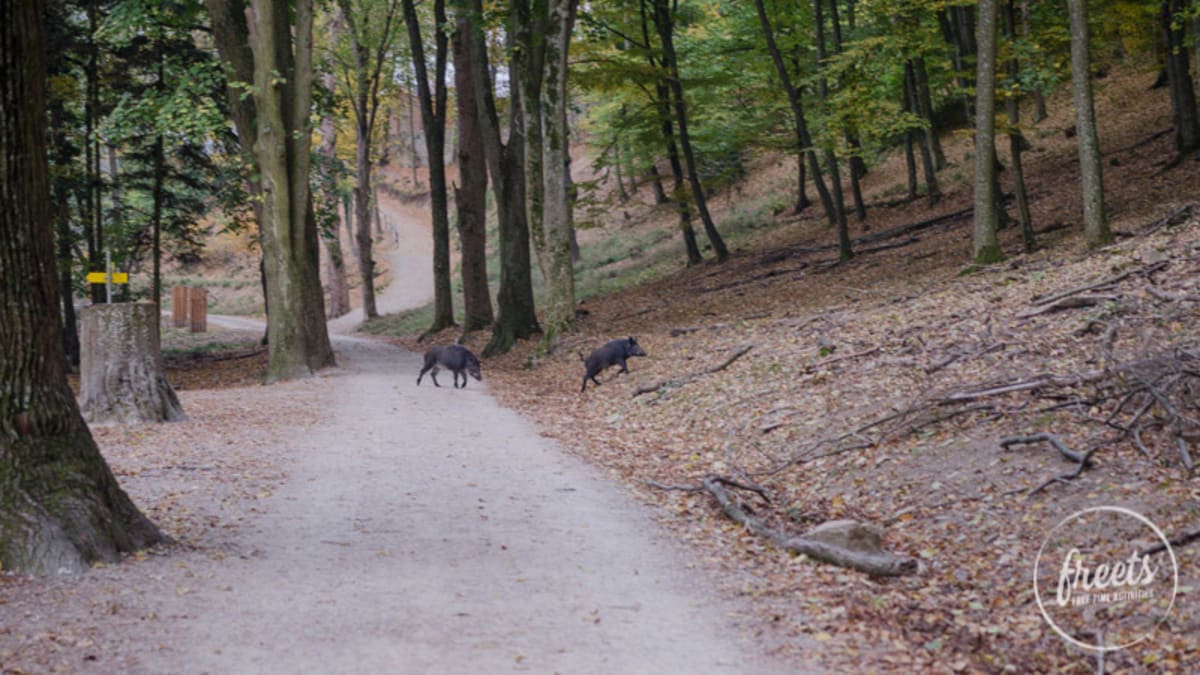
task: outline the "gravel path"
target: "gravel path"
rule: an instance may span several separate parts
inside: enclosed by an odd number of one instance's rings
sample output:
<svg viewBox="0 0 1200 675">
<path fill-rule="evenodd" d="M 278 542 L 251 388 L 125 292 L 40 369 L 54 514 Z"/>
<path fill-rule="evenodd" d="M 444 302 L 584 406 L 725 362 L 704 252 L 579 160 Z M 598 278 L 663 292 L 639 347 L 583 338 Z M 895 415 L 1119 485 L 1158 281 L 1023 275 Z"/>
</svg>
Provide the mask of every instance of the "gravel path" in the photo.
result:
<svg viewBox="0 0 1200 675">
<path fill-rule="evenodd" d="M 193 419 L 177 424 L 100 436 L 101 445 L 118 445 L 111 460 L 135 500 L 155 507 L 159 521 L 184 544 L 135 562 L 91 571 L 79 578 L 40 581 L 0 580 L 0 672 L 211 673 L 744 673 L 796 672 L 764 660 L 728 619 L 737 608 L 707 592 L 709 584 L 643 509 L 591 467 L 566 454 L 516 414 L 498 405 L 476 380 L 461 390 L 415 382 L 421 357 L 381 342 L 335 335 L 339 366 L 311 380 L 258 388 L 182 393 Z M 428 265 L 405 265 L 400 253 L 392 268 L 400 272 L 380 304 L 392 308 L 418 302 Z M 419 237 L 420 221 L 401 221 L 407 237 Z M 255 325 L 234 322 L 235 329 L 259 330 Z"/>
<path fill-rule="evenodd" d="M 475 385 L 463 390 L 415 385 L 418 356 L 378 343 L 339 338 L 340 371 L 323 379 L 337 407 L 336 424 L 309 430 L 291 442 L 287 483 L 259 507 L 265 511 L 239 549 L 254 553 L 231 562 L 204 583 L 225 593 L 198 592 L 165 600 L 157 616 L 190 616 L 169 633 L 169 643 L 142 659 L 137 667 L 154 672 L 350 672 L 457 673 L 491 672 L 638 673 L 768 672 L 748 646 L 729 636 L 721 603 L 697 589 L 684 560 L 643 511 L 578 460 L 567 456 Z"/>
</svg>

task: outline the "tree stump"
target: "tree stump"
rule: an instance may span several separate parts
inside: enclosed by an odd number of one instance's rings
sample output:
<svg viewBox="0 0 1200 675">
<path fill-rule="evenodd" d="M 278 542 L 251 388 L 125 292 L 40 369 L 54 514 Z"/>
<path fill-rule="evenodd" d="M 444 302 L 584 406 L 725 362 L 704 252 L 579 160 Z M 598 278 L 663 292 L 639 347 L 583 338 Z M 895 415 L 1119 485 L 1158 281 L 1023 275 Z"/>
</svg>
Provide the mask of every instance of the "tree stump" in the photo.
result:
<svg viewBox="0 0 1200 675">
<path fill-rule="evenodd" d="M 81 382 L 80 405 L 84 418 L 90 423 L 128 423 L 174 421 L 186 419 L 178 398 L 165 377 L 157 327 L 159 317 L 156 305 L 149 303 L 94 304 L 81 310 Z"/>
</svg>

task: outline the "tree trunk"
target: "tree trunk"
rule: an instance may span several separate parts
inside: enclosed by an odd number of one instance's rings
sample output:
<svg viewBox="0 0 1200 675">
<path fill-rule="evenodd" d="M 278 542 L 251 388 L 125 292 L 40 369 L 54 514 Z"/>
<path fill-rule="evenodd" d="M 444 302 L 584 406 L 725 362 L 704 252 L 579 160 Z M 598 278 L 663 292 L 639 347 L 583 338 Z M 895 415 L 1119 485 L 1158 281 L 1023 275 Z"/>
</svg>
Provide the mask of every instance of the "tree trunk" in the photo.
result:
<svg viewBox="0 0 1200 675">
<path fill-rule="evenodd" d="M 327 307 L 328 317 L 333 318 L 340 317 L 350 311 L 350 298 L 340 234 L 342 225 L 341 212 L 335 203 L 333 210 L 332 226 L 328 231 L 321 231 L 321 238 L 326 250 L 326 267 L 325 282 L 328 289 L 329 302 Z M 336 128 L 332 113 L 327 113 L 322 120 L 319 133 L 321 141 L 318 150 L 331 163 L 336 161 Z M 324 87 L 331 92 L 335 85 L 333 73 L 325 73 L 324 78 Z"/>
<path fill-rule="evenodd" d="M 837 160 L 831 147 L 827 145 L 823 151 L 824 158 L 830 177 L 833 190 L 833 207 L 839 244 L 839 260 L 846 261 L 853 257 L 852 245 L 846 220 L 844 199 Z M 823 73 L 826 56 L 824 31 L 823 0 L 813 0 L 813 14 L 815 30 L 815 42 L 817 53 L 817 68 L 820 73 L 818 92 L 820 105 L 824 108 L 828 93 L 828 83 Z"/>
<path fill-rule="evenodd" d="M 496 203 L 499 234 L 500 282 L 497 297 L 497 316 L 491 339 L 483 352 L 484 357 L 505 353 L 510 350 L 516 340 L 528 338 L 539 330 L 533 299 L 529 234 L 525 216 L 523 164 L 519 116 L 520 106 L 515 104 L 510 107 L 508 145 L 502 142 L 483 28 L 470 20 L 469 43 L 472 80 L 489 174 Z M 460 12 L 470 17 L 483 16 L 482 0 L 456 0 Z M 514 81 L 510 62 L 509 82 Z"/>
<path fill-rule="evenodd" d="M 647 170 L 651 177 L 652 190 L 654 194 L 654 201 L 655 205 L 660 205 L 666 203 L 668 199 L 662 183 L 661 175 L 659 173 L 655 164 L 652 162 Z"/>
<path fill-rule="evenodd" d="M 81 339 L 80 408 L 85 419 L 90 423 L 123 423 L 176 421 L 186 419 L 177 397 L 165 376 L 158 335 L 159 313 L 154 303 L 117 303 L 88 306 L 81 311 Z"/>
<path fill-rule="evenodd" d="M 288 14 L 268 0 L 253 0 L 251 9 L 241 0 L 207 0 L 213 25 L 214 40 L 230 76 L 229 96 L 240 143 L 254 157 L 261 179 L 250 191 L 260 198 L 256 208 L 262 240 L 269 341 L 268 382 L 309 376 L 319 369 L 336 363 L 328 336 L 319 271 L 319 252 L 309 184 L 311 133 L 309 119 L 312 90 L 312 0 L 298 0 L 294 8 L 295 38 Z M 244 96 L 247 76 L 252 77 L 252 96 Z"/>
<path fill-rule="evenodd" d="M 787 95 L 792 114 L 797 147 L 799 167 L 798 166 L 800 200 L 795 208 L 798 214 L 802 208 L 802 204 L 807 205 L 807 197 L 804 192 L 804 169 L 802 161 L 803 155 L 807 155 L 815 186 L 830 224 L 836 226 L 837 220 L 835 207 L 821 173 L 804 113 L 799 90 L 795 87 L 774 37 L 774 32 L 764 6 L 762 0 L 755 0 L 757 12 L 767 45 L 778 75 Z"/>
<path fill-rule="evenodd" d="M 926 120 L 921 132 L 919 145 L 922 161 L 922 166 L 927 188 L 930 208 L 937 204 L 941 198 L 940 186 L 936 172 L 937 168 L 937 159 L 935 141 L 937 137 L 933 130 L 933 121 L 926 116 L 921 99 L 917 64 L 915 60 L 906 63 L 906 83 L 910 93 L 909 107 Z"/>
<path fill-rule="evenodd" d="M 1006 101 L 1009 126 L 1008 130 L 1014 187 L 1018 209 L 1018 218 L 1021 224 L 1023 240 L 1026 252 L 1032 252 L 1036 246 L 1035 236 L 1032 224 L 1029 203 L 1024 178 L 1022 159 L 1023 146 L 1025 142 L 1020 129 L 1020 99 L 1016 93 L 1017 89 L 1011 89 Z M 1014 0 L 1008 0 L 1004 10 L 1005 34 L 1011 42 L 1016 40 L 1016 10 Z M 1007 62 L 1007 72 L 1010 84 L 1014 85 L 1018 82 L 1019 72 L 1019 62 L 1014 54 Z"/>
<path fill-rule="evenodd" d="M 925 134 L 929 148 L 933 155 L 933 166 L 935 170 L 945 169 L 946 159 L 940 141 L 940 134 L 935 121 L 926 65 L 923 57 L 918 56 L 912 60 L 916 110 L 927 122 Z"/>
<path fill-rule="evenodd" d="M 704 261 L 691 220 L 689 204 L 684 186 L 685 179 L 674 132 L 668 86 L 664 83 L 657 86 L 659 101 L 660 124 L 665 143 L 673 181 L 672 195 L 676 202 L 680 227 L 684 240 L 688 267 L 699 264 Z"/>
<path fill-rule="evenodd" d="M 853 203 L 856 215 L 860 223 L 866 223 L 866 209 L 862 194 L 860 178 L 866 175 L 867 171 L 866 165 L 860 155 L 861 143 L 851 130 L 847 129 L 844 135 L 850 151 L 848 162 Z M 829 0 L 830 16 L 834 39 L 833 43 L 834 55 L 840 55 L 842 51 L 842 35 L 838 5 L 838 0 Z"/>
<path fill-rule="evenodd" d="M 463 328 L 466 332 L 490 327 L 494 319 L 488 282 L 486 249 L 487 183 L 487 165 L 476 99 L 469 45 L 471 25 L 465 13 L 459 12 L 452 41 L 459 136 L 458 159 L 461 187 L 455 189 L 456 223 L 462 249 L 461 272 L 464 306 Z"/>
<path fill-rule="evenodd" d="M 1162 0 L 1160 16 L 1166 51 L 1165 61 L 1174 120 L 1174 137 L 1176 150 L 1182 155 L 1200 149 L 1200 118 L 1197 110 L 1195 92 L 1190 72 L 1189 56 L 1185 39 L 1185 11 L 1187 7 L 1185 0 Z"/>
<path fill-rule="evenodd" d="M 980 0 L 977 27 L 976 115 L 975 144 L 974 209 L 975 218 L 973 248 L 973 256 L 976 263 L 989 264 L 1004 259 L 997 237 L 998 215 L 996 205 L 996 162 L 994 145 L 996 64 L 996 23 L 997 13 L 996 0 Z"/>
<path fill-rule="evenodd" d="M 363 23 L 370 20 L 371 16 L 356 16 L 355 9 L 349 0 L 338 0 L 339 18 L 345 22 L 349 36 L 354 68 L 352 75 L 353 85 L 347 81 L 355 122 L 355 183 L 353 194 L 356 228 L 353 232 L 360 272 L 363 316 L 368 319 L 378 317 L 375 289 L 375 263 L 373 255 L 373 237 L 371 229 L 372 162 L 371 153 L 373 131 L 378 102 L 378 67 L 373 79 L 370 46 L 367 42 L 369 30 Z M 390 30 L 392 15 L 388 15 L 386 32 Z M 386 47 L 386 33 L 381 44 L 381 50 Z"/>
<path fill-rule="evenodd" d="M 573 229 L 573 216 L 566 170 L 569 159 L 569 143 L 567 123 L 568 94 L 567 87 L 569 45 L 577 8 L 577 0 L 549 0 L 545 30 L 543 34 L 544 54 L 542 61 L 544 75 L 541 88 L 542 142 L 543 269 L 546 274 L 547 290 L 543 321 L 543 343 L 548 346 L 553 338 L 571 328 L 575 321 L 575 293 L 571 241 Z"/>
<path fill-rule="evenodd" d="M 673 42 L 674 21 L 671 7 L 668 0 L 654 0 L 654 20 L 660 36 L 663 52 L 663 66 L 667 72 L 678 128 L 679 143 L 681 147 L 686 165 L 688 181 L 691 187 L 693 198 L 707 237 L 719 262 L 725 261 L 730 254 L 707 208 L 707 200 L 699 178 L 697 164 L 688 131 L 687 122 L 686 104 Z"/>
<path fill-rule="evenodd" d="M 7 571 L 41 574 L 80 572 L 95 561 L 116 562 L 121 554 L 158 543 L 165 538 L 121 490 L 83 420 L 65 374 L 51 222 L 45 128 L 43 44 L 41 30 L 42 2 L 37 1 L 0 4 L 0 153 L 7 165 L 0 175 L 0 229 L 0 325 L 0 379 L 6 391 L 0 398 L 0 567 Z"/>
<path fill-rule="evenodd" d="M 403 0 L 403 9 L 408 31 L 429 164 L 433 241 L 434 318 L 426 333 L 433 333 L 454 325 L 449 248 L 449 223 L 445 169 L 445 129 L 447 101 L 445 82 L 448 37 L 446 31 L 445 0 L 434 0 L 434 17 L 435 71 L 432 91 L 427 71 L 420 25 L 413 0 Z"/>
<path fill-rule="evenodd" d="M 1076 111 L 1076 124 L 1080 158 L 1085 239 L 1089 247 L 1096 247 L 1108 243 L 1112 238 L 1104 209 L 1102 170 L 1092 93 L 1086 0 L 1067 0 L 1070 23 L 1073 101 Z"/>
</svg>

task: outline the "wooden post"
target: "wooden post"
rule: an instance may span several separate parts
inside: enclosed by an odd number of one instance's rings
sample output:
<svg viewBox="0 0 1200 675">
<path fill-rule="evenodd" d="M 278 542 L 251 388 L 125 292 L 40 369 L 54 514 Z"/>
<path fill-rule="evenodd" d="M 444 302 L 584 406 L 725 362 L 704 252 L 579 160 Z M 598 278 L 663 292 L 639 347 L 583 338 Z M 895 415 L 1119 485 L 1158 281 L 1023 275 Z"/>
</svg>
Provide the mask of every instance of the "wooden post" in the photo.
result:
<svg viewBox="0 0 1200 675">
<path fill-rule="evenodd" d="M 190 330 L 194 333 L 199 333 L 206 332 L 207 328 L 207 292 L 205 288 L 190 288 Z"/>
<path fill-rule="evenodd" d="M 92 305 L 81 310 L 81 377 L 80 408 L 88 423 L 118 423 L 171 421 L 185 419 L 179 400 L 165 376 L 157 328 L 157 305 L 150 303 L 117 303 Z"/>
<path fill-rule="evenodd" d="M 177 328 L 183 328 L 189 326 L 189 290 L 187 286 L 175 286 L 172 290 L 172 307 L 173 325 Z"/>
</svg>

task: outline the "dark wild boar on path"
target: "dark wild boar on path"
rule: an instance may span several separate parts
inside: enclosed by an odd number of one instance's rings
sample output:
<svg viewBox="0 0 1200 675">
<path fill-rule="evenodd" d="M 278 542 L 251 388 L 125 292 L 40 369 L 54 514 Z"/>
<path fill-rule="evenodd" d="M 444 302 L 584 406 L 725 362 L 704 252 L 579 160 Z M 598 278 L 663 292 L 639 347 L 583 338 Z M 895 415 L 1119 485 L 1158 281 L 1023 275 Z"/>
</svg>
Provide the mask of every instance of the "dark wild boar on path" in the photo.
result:
<svg viewBox="0 0 1200 675">
<path fill-rule="evenodd" d="M 469 350 L 459 345 L 452 345 L 444 347 L 435 347 L 426 352 L 424 356 L 424 365 L 417 379 L 418 387 L 425 373 L 430 371 L 431 378 L 436 386 L 440 386 L 436 379 L 436 375 L 440 368 L 444 368 L 452 371 L 454 375 L 454 387 L 459 389 L 458 378 L 462 376 L 462 388 L 465 388 L 468 380 L 468 373 L 478 381 L 482 380 L 480 363 L 477 357 Z"/>
<path fill-rule="evenodd" d="M 613 365 L 619 365 L 620 369 L 617 374 L 629 372 L 626 361 L 631 356 L 648 356 L 637 342 L 636 337 L 631 337 L 624 339 L 614 340 L 595 350 L 587 357 L 580 356 L 584 362 L 586 370 L 582 383 L 581 392 L 585 391 L 589 378 L 597 386 L 601 384 L 596 378 L 596 374 Z"/>
</svg>

